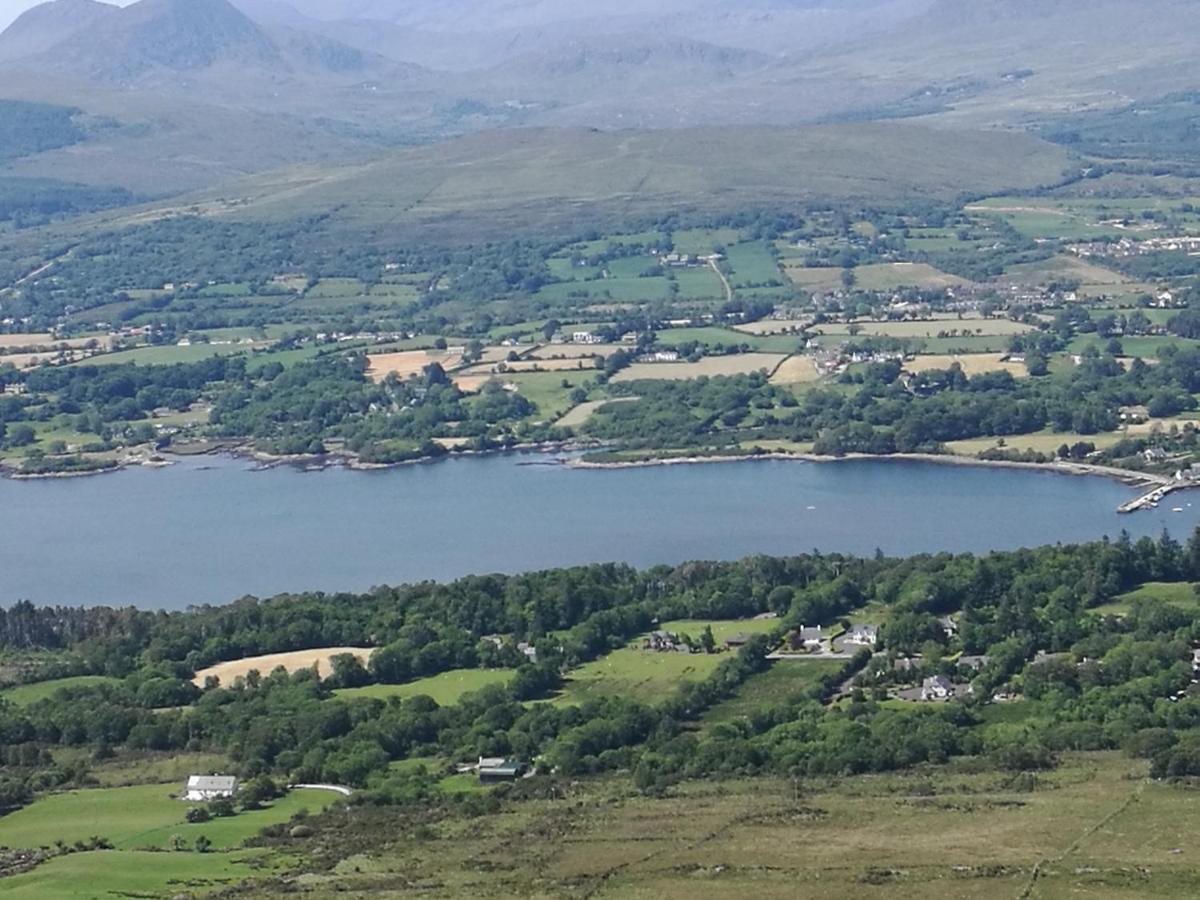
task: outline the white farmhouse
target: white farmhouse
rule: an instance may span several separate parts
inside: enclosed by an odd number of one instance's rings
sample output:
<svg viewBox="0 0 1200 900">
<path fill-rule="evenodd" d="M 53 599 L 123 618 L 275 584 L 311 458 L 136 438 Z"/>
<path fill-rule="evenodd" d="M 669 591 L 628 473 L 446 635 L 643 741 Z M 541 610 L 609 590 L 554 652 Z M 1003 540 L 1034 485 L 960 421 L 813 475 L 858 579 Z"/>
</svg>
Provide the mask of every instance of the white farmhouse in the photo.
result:
<svg viewBox="0 0 1200 900">
<path fill-rule="evenodd" d="M 238 787 L 238 779 L 234 776 L 226 776 L 214 775 L 210 776 L 192 775 L 188 779 L 183 792 L 182 799 L 186 801 L 203 802 L 224 798 L 231 798 L 236 794 Z"/>
</svg>

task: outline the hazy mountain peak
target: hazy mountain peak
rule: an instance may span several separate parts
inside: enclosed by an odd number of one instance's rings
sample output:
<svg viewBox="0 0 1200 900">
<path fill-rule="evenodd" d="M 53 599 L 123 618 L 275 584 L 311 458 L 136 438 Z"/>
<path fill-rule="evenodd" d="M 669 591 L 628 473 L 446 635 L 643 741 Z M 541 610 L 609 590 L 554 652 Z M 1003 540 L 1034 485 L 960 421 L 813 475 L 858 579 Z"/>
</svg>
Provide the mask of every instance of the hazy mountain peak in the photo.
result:
<svg viewBox="0 0 1200 900">
<path fill-rule="evenodd" d="M 28 10 L 16 19 L 0 36 L 0 59 L 9 60 L 42 53 L 76 34 L 92 28 L 108 18 L 120 13 L 119 7 L 94 0 L 51 0 Z"/>
</svg>

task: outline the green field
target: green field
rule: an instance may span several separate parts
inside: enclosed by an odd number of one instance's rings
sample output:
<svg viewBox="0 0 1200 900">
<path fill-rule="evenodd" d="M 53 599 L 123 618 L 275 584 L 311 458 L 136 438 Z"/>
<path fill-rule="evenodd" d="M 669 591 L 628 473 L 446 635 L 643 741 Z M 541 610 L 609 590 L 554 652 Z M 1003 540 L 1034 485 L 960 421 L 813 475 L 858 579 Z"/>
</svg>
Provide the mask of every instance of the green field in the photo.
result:
<svg viewBox="0 0 1200 900">
<path fill-rule="evenodd" d="M 514 674 L 509 670 L 465 669 L 445 672 L 435 676 L 399 685 L 378 684 L 335 691 L 336 696 L 343 699 L 371 698 L 385 700 L 395 697 L 404 699 L 422 695 L 430 697 L 441 706 L 454 705 L 464 694 L 477 691 L 487 686 L 504 684 Z"/>
<path fill-rule="evenodd" d="M 52 696 L 59 690 L 66 688 L 88 687 L 100 684 L 119 684 L 119 679 L 102 676 L 75 676 L 18 686 L 0 691 L 0 697 L 17 706 L 24 707 Z"/>
<path fill-rule="evenodd" d="M 702 716 L 705 726 L 734 721 L 777 706 L 815 684 L 824 676 L 835 674 L 844 667 L 844 663 L 836 660 L 799 660 L 777 662 L 769 669 L 753 676 L 742 685 L 735 696 L 712 707 Z"/>
<path fill-rule="evenodd" d="M 246 353 L 255 348 L 248 345 L 218 345 L 199 343 L 181 347 L 174 345 L 147 347 L 99 355 L 72 365 L 83 366 L 120 365 L 130 363 L 142 365 L 163 365 L 198 362 L 217 356 L 228 356 Z M 266 343 L 258 343 L 255 347 L 265 347 Z"/>
<path fill-rule="evenodd" d="M 193 891 L 208 891 L 232 886 L 253 877 L 270 873 L 270 865 L 261 850 L 227 853 L 103 851 L 71 854 L 48 861 L 30 872 L 5 878 L 0 884 L 0 896 L 10 900 L 109 900 L 113 898 L 170 898 L 181 893 L 190 897 Z"/>
<path fill-rule="evenodd" d="M 660 624 L 656 629 L 678 634 L 687 634 L 696 639 L 706 627 L 710 627 L 715 639 L 719 643 L 738 634 L 767 634 L 780 626 L 779 619 L 745 619 L 743 620 L 676 620 Z"/>
<path fill-rule="evenodd" d="M 722 654 L 659 653 L 624 647 L 599 660 L 588 663 L 570 673 L 560 695 L 553 701 L 560 705 L 571 705 L 601 697 L 623 697 L 641 702 L 652 703 L 662 699 L 684 682 L 704 680 L 727 656 Z"/>
<path fill-rule="evenodd" d="M 190 805 L 174 798 L 183 785 L 180 781 L 164 784 L 82 790 L 48 795 L 23 808 L 0 819 L 0 846 L 24 848 L 48 847 L 61 840 L 69 844 L 96 836 L 107 838 L 119 850 L 168 849 L 173 835 L 180 835 L 190 844 L 202 834 L 211 839 L 214 849 L 233 849 L 268 825 L 286 821 L 302 809 L 317 812 L 339 798 L 334 792 L 307 790 L 293 791 L 264 809 L 197 824 L 186 823 L 185 815 Z"/>
<path fill-rule="evenodd" d="M 1152 582 L 1117 597 L 1110 603 L 1095 607 L 1090 611 L 1099 615 L 1126 615 L 1131 611 L 1134 603 L 1155 600 L 1187 610 L 1195 610 L 1200 604 L 1200 596 L 1197 592 L 1200 586 L 1189 583 L 1170 583 Z"/>
</svg>

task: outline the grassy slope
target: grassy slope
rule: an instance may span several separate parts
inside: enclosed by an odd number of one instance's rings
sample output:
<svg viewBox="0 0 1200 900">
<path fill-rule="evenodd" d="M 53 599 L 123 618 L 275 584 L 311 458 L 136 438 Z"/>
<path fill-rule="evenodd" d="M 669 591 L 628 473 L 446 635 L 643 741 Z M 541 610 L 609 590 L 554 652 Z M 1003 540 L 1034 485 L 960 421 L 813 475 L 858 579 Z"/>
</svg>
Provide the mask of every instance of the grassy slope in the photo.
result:
<svg viewBox="0 0 1200 900">
<path fill-rule="evenodd" d="M 476 691 L 493 684 L 504 684 L 511 676 L 513 672 L 506 670 L 469 669 L 446 672 L 432 677 L 398 685 L 379 684 L 336 691 L 336 696 L 345 699 L 370 698 L 386 700 L 392 697 L 406 698 L 424 695 L 429 697 L 442 706 L 454 705 L 464 694 Z"/>
<path fill-rule="evenodd" d="M 181 783 L 76 791 L 50 795 L 0 820 L 0 846 L 31 848 L 52 845 L 57 839 L 69 843 L 95 836 L 108 838 L 118 850 L 163 849 L 169 847 L 172 836 L 178 834 L 190 843 L 203 834 L 212 841 L 214 849 L 228 849 L 236 847 L 268 825 L 287 820 L 303 807 L 315 812 L 337 799 L 336 793 L 320 791 L 294 791 L 267 808 L 199 824 L 186 824 L 184 817 L 190 805 L 172 797 L 181 788 Z"/>
<path fill-rule="evenodd" d="M 359 165 L 299 167 L 247 179 L 222 189 L 220 196 L 245 198 L 236 208 L 211 203 L 201 194 L 187 199 L 223 215 L 278 221 L 332 211 L 335 223 L 365 229 L 386 223 L 390 229 L 446 226 L 446 236 L 464 237 L 463 222 L 472 222 L 471 237 L 522 227 L 535 231 L 555 231 L 587 218 L 594 221 L 660 213 L 674 207 L 720 210 L 829 198 L 868 198 L 877 203 L 916 193 L 949 199 L 964 191 L 983 192 L 1056 181 L 1069 163 L 1063 150 L 1020 134 L 934 131 L 910 124 L 856 124 L 799 128 L 713 128 L 658 132 L 603 132 L 574 129 L 507 131 L 399 151 Z M 106 217 L 109 222 L 128 220 L 128 213 Z"/>
<path fill-rule="evenodd" d="M 891 775 L 799 782 L 770 778 L 685 783 L 662 797 L 640 797 L 624 779 L 584 782 L 560 799 L 527 801 L 493 815 L 444 821 L 426 841 L 395 840 L 383 853 L 354 858 L 309 884 L 320 895 L 414 890 L 431 899 L 457 897 L 589 896 L 609 900 L 695 900 L 708 897 L 805 898 L 860 897 L 893 900 L 1090 897 L 1099 900 L 1140 897 L 1195 897 L 1200 871 L 1191 848 L 1200 812 L 1189 789 L 1148 781 L 1145 763 L 1113 754 L 1069 755 L 1059 770 L 1039 775 L 1033 792 L 1007 789 L 1003 774 L 945 767 Z"/>
<path fill-rule="evenodd" d="M 59 690 L 64 688 L 92 686 L 105 683 L 116 684 L 118 679 L 101 676 L 77 676 L 18 686 L 0 692 L 0 697 L 18 706 L 23 707 L 50 697 Z"/>
</svg>

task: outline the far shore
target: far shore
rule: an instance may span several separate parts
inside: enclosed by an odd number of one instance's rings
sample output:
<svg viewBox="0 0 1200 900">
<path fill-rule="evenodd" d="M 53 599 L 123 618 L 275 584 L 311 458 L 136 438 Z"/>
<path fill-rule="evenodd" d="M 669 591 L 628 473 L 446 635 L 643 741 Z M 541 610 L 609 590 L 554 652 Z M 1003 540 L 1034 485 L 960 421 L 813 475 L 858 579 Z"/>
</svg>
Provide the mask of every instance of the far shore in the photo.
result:
<svg viewBox="0 0 1200 900">
<path fill-rule="evenodd" d="M 856 453 L 834 456 L 800 453 L 766 452 L 757 454 L 713 456 L 666 457 L 600 462 L 572 459 L 564 462 L 568 467 L 580 469 L 617 469 L 677 465 L 690 465 L 766 461 L 791 461 L 824 464 L 854 461 L 914 461 L 947 465 L 1018 469 L 1050 472 L 1069 475 L 1103 477 L 1118 480 L 1131 487 L 1167 486 L 1175 483 L 1172 479 L 1161 475 L 1071 461 L 1049 462 L 1029 462 L 1005 460 L 991 460 L 948 454 L 906 453 L 882 455 Z"/>
</svg>

